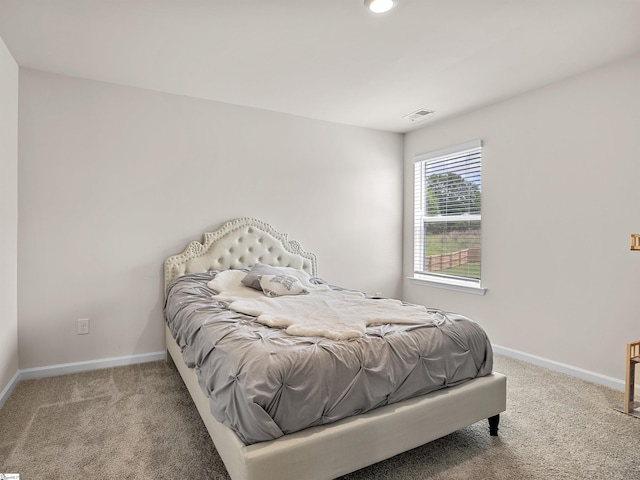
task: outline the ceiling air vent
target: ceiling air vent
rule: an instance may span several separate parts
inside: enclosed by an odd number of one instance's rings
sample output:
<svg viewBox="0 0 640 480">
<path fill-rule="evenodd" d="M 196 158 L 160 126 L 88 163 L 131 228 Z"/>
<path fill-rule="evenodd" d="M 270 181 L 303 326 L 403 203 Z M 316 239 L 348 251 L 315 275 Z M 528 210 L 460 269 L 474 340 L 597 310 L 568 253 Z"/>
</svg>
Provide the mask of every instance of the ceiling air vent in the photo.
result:
<svg viewBox="0 0 640 480">
<path fill-rule="evenodd" d="M 403 117 L 403 118 L 409 119 L 413 123 L 421 121 L 432 117 L 435 113 L 435 111 L 424 109 L 420 109 Z"/>
</svg>

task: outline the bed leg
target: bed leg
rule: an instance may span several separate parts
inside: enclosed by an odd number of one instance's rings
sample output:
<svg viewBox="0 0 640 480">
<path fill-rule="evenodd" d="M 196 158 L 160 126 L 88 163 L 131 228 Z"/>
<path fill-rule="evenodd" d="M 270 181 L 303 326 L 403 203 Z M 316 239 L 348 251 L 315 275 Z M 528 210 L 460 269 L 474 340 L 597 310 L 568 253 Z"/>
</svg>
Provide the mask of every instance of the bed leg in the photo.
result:
<svg viewBox="0 0 640 480">
<path fill-rule="evenodd" d="M 490 434 L 490 436 L 498 436 L 498 426 L 500 418 L 500 414 L 493 416 L 488 418 Z"/>
</svg>

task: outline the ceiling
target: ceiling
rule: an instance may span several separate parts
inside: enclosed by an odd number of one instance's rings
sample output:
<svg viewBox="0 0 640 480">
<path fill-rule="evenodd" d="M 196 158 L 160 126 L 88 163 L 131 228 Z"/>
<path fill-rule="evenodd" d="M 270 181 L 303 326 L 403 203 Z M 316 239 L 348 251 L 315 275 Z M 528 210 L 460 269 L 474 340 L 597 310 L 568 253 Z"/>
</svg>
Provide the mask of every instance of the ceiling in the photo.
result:
<svg viewBox="0 0 640 480">
<path fill-rule="evenodd" d="M 401 0 L 393 11 L 377 16 L 365 10 L 362 0 L 0 0 L 0 35 L 21 67 L 293 114 L 306 117 L 395 132 L 406 132 L 621 59 L 640 53 L 640 0 Z M 402 117 L 424 107 L 437 112 L 432 118 L 415 124 Z"/>
</svg>

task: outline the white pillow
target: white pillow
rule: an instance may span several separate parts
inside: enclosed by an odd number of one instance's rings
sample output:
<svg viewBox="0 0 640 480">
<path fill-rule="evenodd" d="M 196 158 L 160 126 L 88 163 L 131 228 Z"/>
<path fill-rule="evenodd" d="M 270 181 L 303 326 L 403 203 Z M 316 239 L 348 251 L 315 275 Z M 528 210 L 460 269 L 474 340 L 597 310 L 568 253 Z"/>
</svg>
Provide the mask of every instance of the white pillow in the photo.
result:
<svg viewBox="0 0 640 480">
<path fill-rule="evenodd" d="M 310 292 L 304 286 L 298 278 L 292 275 L 280 274 L 276 275 L 262 275 L 260 279 L 260 285 L 265 295 L 269 297 L 276 297 L 286 295 L 294 295 L 307 294 Z"/>
<path fill-rule="evenodd" d="M 231 289 L 236 289 L 240 286 L 242 280 L 246 274 L 246 272 L 239 270 L 227 270 L 217 273 L 216 276 L 206 284 L 211 289 L 219 293 Z"/>
</svg>

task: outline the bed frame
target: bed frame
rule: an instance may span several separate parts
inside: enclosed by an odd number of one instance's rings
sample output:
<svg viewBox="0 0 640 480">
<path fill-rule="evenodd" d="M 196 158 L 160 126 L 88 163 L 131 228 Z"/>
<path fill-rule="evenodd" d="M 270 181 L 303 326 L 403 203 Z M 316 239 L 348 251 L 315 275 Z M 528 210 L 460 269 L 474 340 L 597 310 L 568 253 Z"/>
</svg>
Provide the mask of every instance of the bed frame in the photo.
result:
<svg viewBox="0 0 640 480">
<path fill-rule="evenodd" d="M 506 376 L 496 373 L 419 397 L 379 408 L 373 411 L 327 425 L 310 428 L 269 441 L 246 446 L 231 429 L 216 421 L 210 413 L 209 400 L 200 388 L 195 371 L 184 364 L 180 348 L 165 325 L 167 358 L 175 364 L 230 475 L 233 480 L 332 479 L 388 458 L 431 441 L 482 420 L 489 419 L 490 435 L 497 435 L 499 414 L 506 410 Z M 280 233 L 264 222 L 249 218 L 239 218 L 225 224 L 214 232 L 204 234 L 204 242 L 192 241 L 182 253 L 168 258 L 165 262 L 165 289 L 173 279 L 181 275 L 220 269 L 238 269 L 252 266 L 257 262 L 278 266 L 289 266 L 303 269 L 312 275 L 317 275 L 316 255 L 303 250 L 298 242 L 288 240 L 287 235 Z"/>
</svg>

